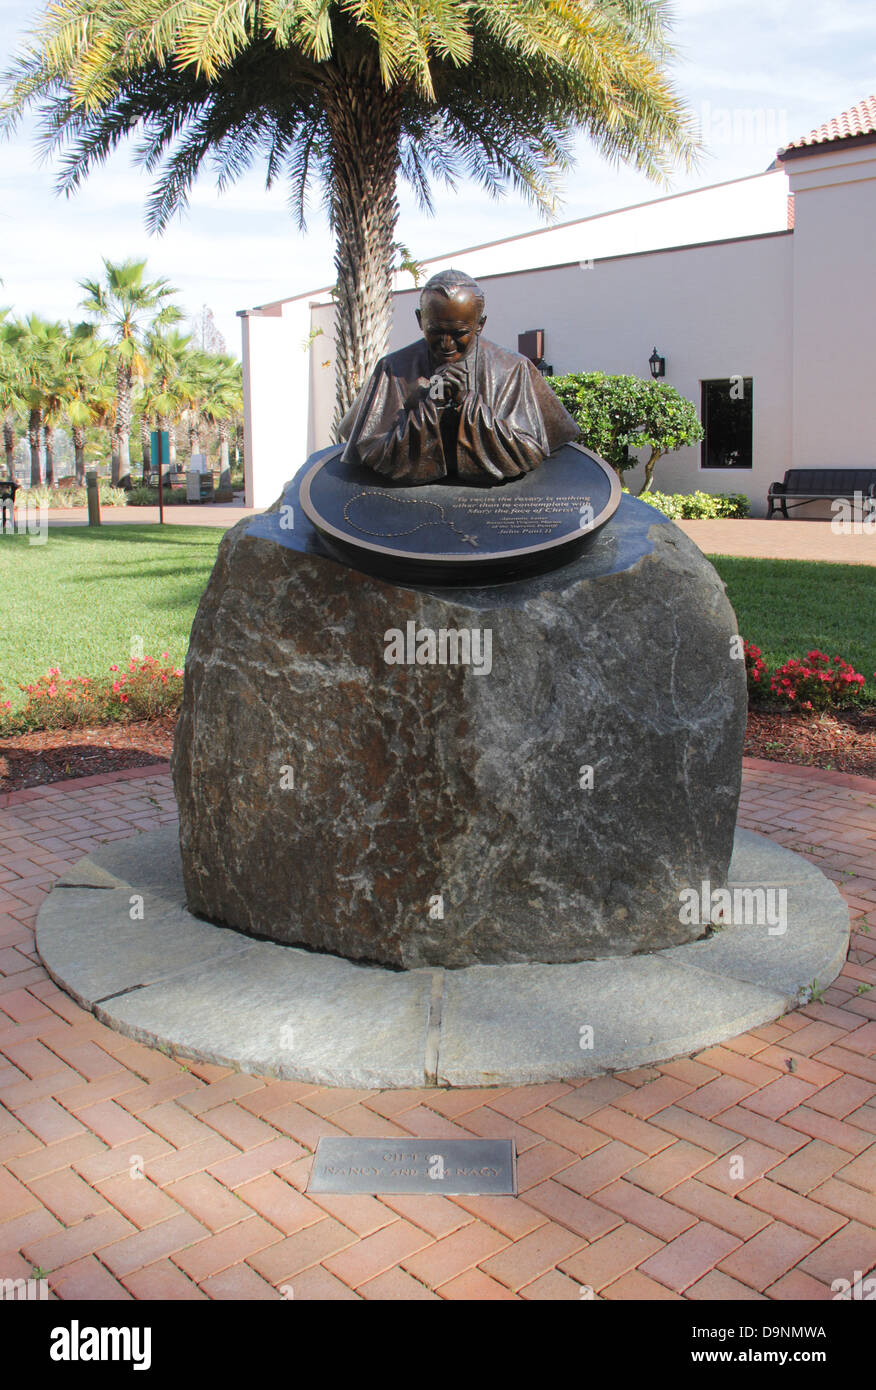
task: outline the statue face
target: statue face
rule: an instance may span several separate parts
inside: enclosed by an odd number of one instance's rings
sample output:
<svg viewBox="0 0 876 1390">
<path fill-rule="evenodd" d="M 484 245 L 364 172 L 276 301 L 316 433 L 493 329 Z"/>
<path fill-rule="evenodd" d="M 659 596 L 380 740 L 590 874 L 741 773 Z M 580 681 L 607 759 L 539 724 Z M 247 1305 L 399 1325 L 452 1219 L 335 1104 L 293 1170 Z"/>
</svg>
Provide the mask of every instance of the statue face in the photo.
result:
<svg viewBox="0 0 876 1390">
<path fill-rule="evenodd" d="M 462 359 L 474 344 L 484 325 L 487 317 L 481 313 L 480 302 L 468 292 L 464 291 L 450 299 L 440 293 L 429 293 L 424 296 L 421 309 L 417 309 L 416 316 L 430 351 L 433 362 L 437 365 L 449 365 Z"/>
</svg>

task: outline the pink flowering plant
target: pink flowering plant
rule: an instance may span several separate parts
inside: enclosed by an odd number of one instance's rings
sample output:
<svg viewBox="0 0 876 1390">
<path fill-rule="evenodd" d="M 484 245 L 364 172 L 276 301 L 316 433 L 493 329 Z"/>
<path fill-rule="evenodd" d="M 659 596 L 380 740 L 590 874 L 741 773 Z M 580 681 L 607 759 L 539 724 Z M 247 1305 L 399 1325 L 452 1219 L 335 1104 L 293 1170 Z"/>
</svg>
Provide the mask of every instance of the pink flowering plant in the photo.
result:
<svg viewBox="0 0 876 1390">
<path fill-rule="evenodd" d="M 769 672 L 762 658 L 762 650 L 746 639 L 743 644 L 749 701 L 761 698 L 767 691 L 769 687 Z"/>
<path fill-rule="evenodd" d="M 18 686 L 26 697 L 23 705 L 13 711 L 11 699 L 0 699 L 0 735 L 47 729 L 97 725 L 107 723 L 148 719 L 176 712 L 181 702 L 184 672 L 172 663 L 166 651 L 158 657 L 131 658 L 126 668 L 113 664 L 107 677 L 63 676 L 59 668 L 53 668 L 33 682 Z"/>
<path fill-rule="evenodd" d="M 857 703 L 866 679 L 838 654 L 832 657 L 821 651 L 812 649 L 803 660 L 791 658 L 774 671 L 770 680 L 770 689 L 773 695 L 793 709 L 814 713 L 830 708 L 840 708 Z"/>
</svg>

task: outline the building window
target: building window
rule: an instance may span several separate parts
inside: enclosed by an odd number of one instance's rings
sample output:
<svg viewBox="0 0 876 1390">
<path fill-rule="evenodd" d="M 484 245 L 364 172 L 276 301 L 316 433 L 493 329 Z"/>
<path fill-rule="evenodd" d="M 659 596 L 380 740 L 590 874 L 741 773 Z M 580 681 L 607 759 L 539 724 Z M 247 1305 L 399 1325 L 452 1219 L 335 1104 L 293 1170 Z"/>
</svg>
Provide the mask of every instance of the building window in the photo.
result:
<svg viewBox="0 0 876 1390">
<path fill-rule="evenodd" d="M 726 379 L 702 381 L 702 418 L 704 433 L 701 449 L 701 469 L 752 469 L 753 380 L 736 376 Z"/>
</svg>

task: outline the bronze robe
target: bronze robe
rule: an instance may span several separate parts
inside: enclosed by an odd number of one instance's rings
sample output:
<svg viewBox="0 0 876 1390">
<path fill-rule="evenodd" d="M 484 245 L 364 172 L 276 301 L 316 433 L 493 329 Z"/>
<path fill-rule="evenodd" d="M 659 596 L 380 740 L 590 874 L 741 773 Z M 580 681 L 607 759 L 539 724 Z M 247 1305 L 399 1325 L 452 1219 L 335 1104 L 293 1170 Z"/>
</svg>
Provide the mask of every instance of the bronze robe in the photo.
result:
<svg viewBox="0 0 876 1390">
<path fill-rule="evenodd" d="M 348 441 L 342 460 L 362 464 L 389 478 L 425 484 L 448 476 L 483 482 L 516 477 L 537 467 L 552 451 L 578 437 L 578 426 L 529 360 L 481 338 L 455 368 L 465 368 L 467 389 L 458 407 L 433 400 L 429 393 L 430 379 L 442 370 L 432 366 L 428 346 L 423 338 L 379 360 L 364 390 L 341 424 L 341 436 Z"/>
</svg>

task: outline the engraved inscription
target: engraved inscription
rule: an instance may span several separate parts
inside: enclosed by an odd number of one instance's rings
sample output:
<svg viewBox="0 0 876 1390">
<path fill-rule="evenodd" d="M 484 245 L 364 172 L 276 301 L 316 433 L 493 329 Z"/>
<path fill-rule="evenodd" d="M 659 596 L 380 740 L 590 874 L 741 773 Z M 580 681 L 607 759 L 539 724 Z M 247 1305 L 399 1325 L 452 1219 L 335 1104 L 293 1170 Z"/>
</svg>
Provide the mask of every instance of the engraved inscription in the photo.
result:
<svg viewBox="0 0 876 1390">
<path fill-rule="evenodd" d="M 395 1149 L 378 1140 L 326 1139 L 320 1139 L 309 1185 L 313 1191 L 382 1192 L 424 1192 L 513 1194 L 516 1189 L 513 1141 L 482 1140 L 462 1141 L 423 1141 Z"/>
<path fill-rule="evenodd" d="M 570 516 L 578 517 L 583 506 L 591 505 L 590 495 L 519 497 L 502 497 L 491 493 L 485 496 L 475 496 L 456 502 L 454 511 L 468 513 L 499 534 L 551 534 Z"/>
</svg>

